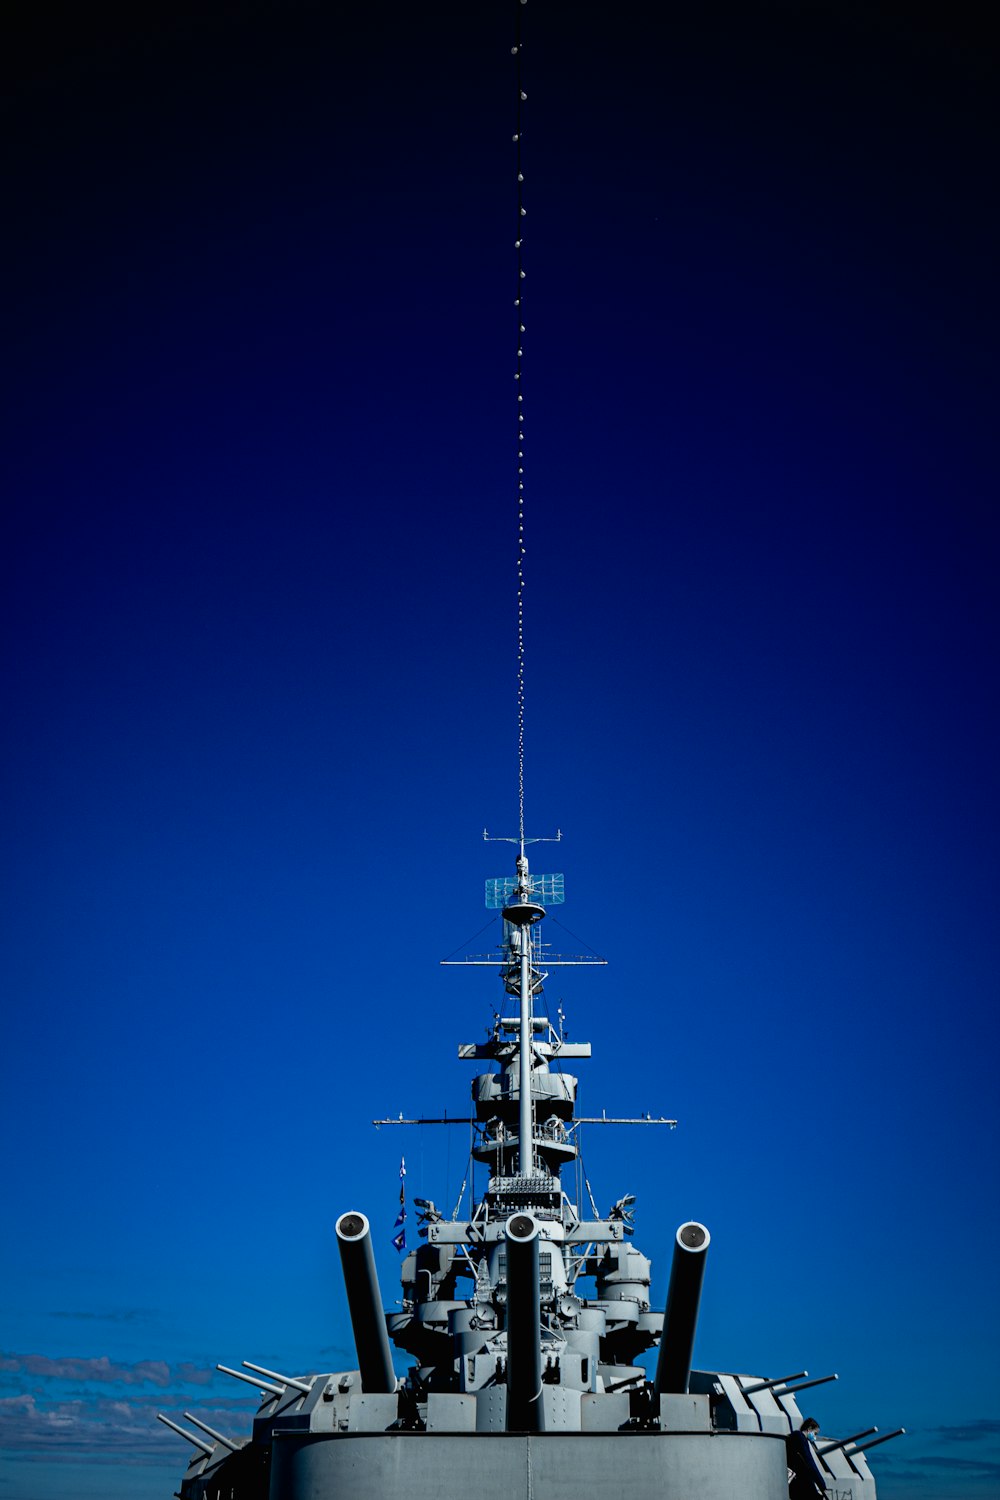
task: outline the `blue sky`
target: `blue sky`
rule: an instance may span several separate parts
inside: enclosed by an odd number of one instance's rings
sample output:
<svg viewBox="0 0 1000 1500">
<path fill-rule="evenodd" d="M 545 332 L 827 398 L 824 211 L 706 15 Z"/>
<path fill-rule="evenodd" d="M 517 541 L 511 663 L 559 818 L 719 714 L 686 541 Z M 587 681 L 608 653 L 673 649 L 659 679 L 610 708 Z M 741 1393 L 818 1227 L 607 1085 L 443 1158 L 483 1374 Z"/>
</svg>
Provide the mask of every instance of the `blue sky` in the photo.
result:
<svg viewBox="0 0 1000 1500">
<path fill-rule="evenodd" d="M 224 1431 L 246 1431 L 248 1401 L 212 1367 L 245 1358 L 291 1372 L 353 1363 L 332 1229 L 338 1212 L 361 1206 L 375 1222 L 386 1303 L 397 1294 L 390 1234 L 403 1149 L 411 1194 L 455 1201 L 469 1148 L 463 1131 L 373 1131 L 375 1115 L 467 1110 L 469 1075 L 454 1046 L 480 1036 L 500 995 L 491 975 L 437 967 L 483 925 L 482 881 L 510 864 L 480 830 L 515 831 L 513 213 L 509 7 L 400 8 L 345 20 L 320 6 L 260 4 L 21 15 L 8 104 L 4 607 L 3 1107 L 6 1156 L 0 1309 L 0 1498 L 170 1495 L 186 1455 L 153 1413 L 193 1410 Z M 527 8 L 526 202 L 527 820 L 566 837 L 540 861 L 566 872 L 565 925 L 610 962 L 548 986 L 595 1057 L 580 1067 L 582 1110 L 676 1115 L 677 1132 L 586 1133 L 585 1164 L 600 1207 L 631 1190 L 662 1304 L 673 1228 L 696 1216 L 714 1235 L 695 1357 L 706 1368 L 841 1375 L 811 1404 L 826 1431 L 909 1429 L 873 1457 L 881 1493 L 920 1500 L 972 1500 L 1000 1489 L 996 1375 L 997 594 L 991 56 L 973 8 L 751 5 L 664 12 Z"/>
</svg>

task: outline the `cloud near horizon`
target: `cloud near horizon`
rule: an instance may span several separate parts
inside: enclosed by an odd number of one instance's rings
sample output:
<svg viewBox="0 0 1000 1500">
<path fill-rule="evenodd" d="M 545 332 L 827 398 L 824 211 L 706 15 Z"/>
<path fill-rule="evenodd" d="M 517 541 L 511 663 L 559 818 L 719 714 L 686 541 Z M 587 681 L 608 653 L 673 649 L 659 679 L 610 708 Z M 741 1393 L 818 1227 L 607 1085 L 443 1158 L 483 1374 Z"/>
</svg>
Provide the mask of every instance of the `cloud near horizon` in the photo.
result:
<svg viewBox="0 0 1000 1500">
<path fill-rule="evenodd" d="M 233 1411 L 231 1401 L 193 1400 L 181 1397 L 163 1404 L 142 1396 L 45 1401 L 26 1393 L 0 1399 L 0 1451 L 33 1455 L 41 1454 L 55 1460 L 84 1456 L 123 1462 L 156 1462 L 173 1455 L 181 1469 L 191 1456 L 186 1444 L 157 1421 L 157 1412 L 165 1405 L 165 1414 L 183 1424 L 183 1410 L 190 1409 L 218 1430 L 238 1439 L 249 1434 L 248 1410 Z"/>
<path fill-rule="evenodd" d="M 54 1358 L 38 1354 L 18 1354 L 0 1350 L 0 1372 L 27 1375 L 49 1379 L 128 1385 L 153 1384 L 163 1388 L 176 1384 L 209 1384 L 215 1373 L 210 1369 L 203 1369 L 187 1362 L 173 1367 L 161 1360 L 143 1360 L 132 1364 L 114 1363 L 106 1356 L 84 1358 L 71 1356 Z"/>
<path fill-rule="evenodd" d="M 1000 1436 L 1000 1419 L 988 1418 L 990 1419 L 975 1419 L 959 1425 L 945 1425 L 929 1429 L 929 1432 L 948 1441 L 959 1441 L 963 1442 Z"/>
<path fill-rule="evenodd" d="M 65 1454 L 79 1455 L 93 1452 L 120 1453 L 124 1447 L 132 1454 L 161 1455 L 171 1451 L 170 1434 L 156 1419 L 155 1410 L 150 1406 L 103 1400 L 91 1402 L 77 1400 L 43 1403 L 30 1394 L 0 1399 L 0 1450 L 28 1453 Z"/>
<path fill-rule="evenodd" d="M 1000 1462 L 995 1462 L 985 1459 L 977 1459 L 953 1456 L 926 1456 L 914 1458 L 909 1461 L 913 1468 L 931 1467 L 936 1469 L 955 1470 L 972 1475 L 980 1475 L 994 1477 L 1000 1479 Z"/>
</svg>

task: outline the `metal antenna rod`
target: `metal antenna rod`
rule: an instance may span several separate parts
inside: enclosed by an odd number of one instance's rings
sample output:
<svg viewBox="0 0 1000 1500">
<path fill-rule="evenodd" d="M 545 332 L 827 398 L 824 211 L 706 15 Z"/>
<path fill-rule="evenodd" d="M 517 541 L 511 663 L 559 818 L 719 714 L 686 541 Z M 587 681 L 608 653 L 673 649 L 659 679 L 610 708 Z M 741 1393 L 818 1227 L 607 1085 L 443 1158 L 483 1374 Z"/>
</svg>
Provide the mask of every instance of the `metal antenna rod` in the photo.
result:
<svg viewBox="0 0 1000 1500">
<path fill-rule="evenodd" d="M 517 696 L 519 847 L 523 857 L 525 841 L 524 797 L 524 651 L 523 618 L 524 583 L 523 564 L 524 552 L 523 411 L 522 368 L 524 323 L 522 286 L 525 276 L 522 260 L 522 221 L 526 213 L 523 203 L 523 174 L 521 168 L 522 105 L 526 97 L 522 85 L 521 4 L 516 7 L 516 28 L 514 52 L 516 67 L 516 127 L 513 139 L 516 146 L 516 230 L 517 273 L 515 305 L 517 326 L 515 379 L 517 390 L 517 483 L 518 519 L 516 565 L 517 575 Z"/>
</svg>

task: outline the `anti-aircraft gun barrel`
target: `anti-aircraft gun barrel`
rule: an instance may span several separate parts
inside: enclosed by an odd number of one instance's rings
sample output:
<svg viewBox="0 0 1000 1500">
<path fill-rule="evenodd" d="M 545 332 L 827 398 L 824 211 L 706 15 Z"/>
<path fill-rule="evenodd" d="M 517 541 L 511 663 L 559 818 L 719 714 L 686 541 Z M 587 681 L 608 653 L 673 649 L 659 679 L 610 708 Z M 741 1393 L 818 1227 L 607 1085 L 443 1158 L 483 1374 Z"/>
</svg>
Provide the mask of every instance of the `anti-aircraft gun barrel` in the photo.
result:
<svg viewBox="0 0 1000 1500">
<path fill-rule="evenodd" d="M 303 1381 L 280 1373 L 244 1360 L 242 1364 L 257 1375 L 262 1375 L 279 1382 L 285 1387 L 295 1389 L 304 1394 L 309 1394 L 312 1387 L 312 1381 Z"/>
<path fill-rule="evenodd" d="M 512 1432 L 538 1432 L 542 1426 L 539 1255 L 539 1224 L 530 1213 L 518 1212 L 509 1217 L 505 1225 L 507 1300 L 506 1322 L 507 1336 L 507 1431 Z"/>
<path fill-rule="evenodd" d="M 710 1234 L 706 1227 L 696 1221 L 689 1221 L 677 1229 L 661 1340 L 653 1388 L 657 1394 L 686 1394 L 690 1375 L 696 1324 Z"/>
<path fill-rule="evenodd" d="M 874 1447 L 891 1440 L 900 1435 L 905 1435 L 906 1429 L 901 1428 L 875 1438 L 868 1442 L 858 1445 L 848 1457 L 852 1457 L 857 1453 L 863 1453 Z"/>
<path fill-rule="evenodd" d="M 778 1387 L 788 1386 L 792 1382 L 808 1378 L 808 1372 L 804 1371 L 791 1375 L 758 1381 L 753 1384 L 743 1387 L 743 1395 L 748 1396 L 766 1390 L 772 1390 Z"/>
<path fill-rule="evenodd" d="M 362 1391 L 368 1393 L 390 1393 L 396 1390 L 396 1381 L 373 1253 L 369 1221 L 360 1211 L 348 1211 L 337 1219 L 336 1228 L 361 1379 Z"/>
<path fill-rule="evenodd" d="M 188 1411 L 183 1412 L 185 1418 L 225 1447 L 235 1452 L 240 1450 L 241 1445 L 222 1434 Z"/>
<path fill-rule="evenodd" d="M 861 1431 L 843 1439 L 817 1444 L 817 1450 L 821 1456 L 841 1448 L 846 1448 L 850 1445 L 858 1442 L 862 1439 L 878 1432 L 877 1426 Z"/>
<path fill-rule="evenodd" d="M 274 1385 L 269 1382 L 219 1363 L 215 1367 L 219 1371 L 253 1386 L 262 1393 L 265 1391 L 269 1392 L 274 1396 L 283 1397 L 285 1393 L 285 1387 L 281 1385 Z"/>
<path fill-rule="evenodd" d="M 206 1443 L 195 1435 L 187 1431 L 162 1413 L 157 1413 L 157 1419 L 177 1434 L 184 1438 L 190 1443 L 204 1452 L 206 1456 L 212 1453 L 212 1445 Z"/>
<path fill-rule="evenodd" d="M 775 1389 L 774 1393 L 777 1398 L 794 1395 L 809 1388 L 838 1380 L 839 1376 L 835 1373 L 820 1377 L 816 1377 L 797 1384 Z"/>
</svg>

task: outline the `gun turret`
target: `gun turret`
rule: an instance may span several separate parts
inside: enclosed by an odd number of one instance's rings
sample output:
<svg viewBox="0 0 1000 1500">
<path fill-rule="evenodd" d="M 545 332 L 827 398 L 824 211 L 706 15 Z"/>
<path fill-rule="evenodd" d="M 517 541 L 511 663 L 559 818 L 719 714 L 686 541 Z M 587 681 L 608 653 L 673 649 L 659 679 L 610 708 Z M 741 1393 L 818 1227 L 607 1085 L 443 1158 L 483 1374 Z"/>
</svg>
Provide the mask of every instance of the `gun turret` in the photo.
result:
<svg viewBox="0 0 1000 1500">
<path fill-rule="evenodd" d="M 507 1335 L 507 1431 L 512 1432 L 536 1432 L 542 1429 L 543 1407 L 542 1403 L 539 1262 L 539 1224 L 530 1213 L 519 1212 L 510 1216 L 505 1223 L 507 1299 L 506 1321 Z"/>
<path fill-rule="evenodd" d="M 362 1391 L 366 1393 L 390 1393 L 396 1390 L 396 1380 L 375 1265 L 368 1218 L 358 1210 L 341 1214 L 336 1223 L 336 1229 L 358 1359 Z"/>
<path fill-rule="evenodd" d="M 686 1394 L 690 1375 L 695 1331 L 707 1251 L 710 1241 L 709 1230 L 697 1222 L 689 1221 L 677 1229 L 663 1328 L 654 1382 L 656 1394 Z"/>
</svg>

